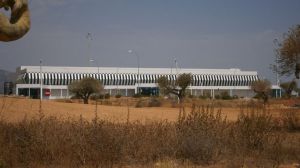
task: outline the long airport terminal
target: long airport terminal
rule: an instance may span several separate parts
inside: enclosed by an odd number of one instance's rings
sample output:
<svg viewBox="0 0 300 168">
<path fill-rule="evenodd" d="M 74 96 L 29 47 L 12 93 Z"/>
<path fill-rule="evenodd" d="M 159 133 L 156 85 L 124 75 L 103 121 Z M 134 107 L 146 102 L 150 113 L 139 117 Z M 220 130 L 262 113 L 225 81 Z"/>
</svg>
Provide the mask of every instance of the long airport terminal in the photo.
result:
<svg viewBox="0 0 300 168">
<path fill-rule="evenodd" d="M 43 99 L 60 99 L 73 97 L 72 96 L 68 89 L 68 85 L 74 81 L 82 79 L 86 77 L 91 77 L 100 81 L 103 85 L 106 93 L 113 95 L 132 96 L 135 94 L 139 93 L 146 96 L 159 95 L 159 89 L 157 83 L 157 79 L 162 76 L 166 76 L 171 81 L 175 81 L 177 76 L 183 73 L 191 73 L 193 78 L 192 82 L 188 89 L 188 94 L 196 96 L 207 96 L 213 98 L 217 95 L 223 92 L 227 92 L 230 96 L 245 97 L 253 97 L 254 94 L 250 87 L 253 81 L 259 80 L 259 77 L 256 71 L 243 71 L 239 69 L 182 69 L 160 68 L 128 68 L 106 67 L 67 67 L 45 66 L 22 66 L 17 68 L 18 79 L 16 86 L 16 94 L 19 95 L 28 96 L 32 98 L 40 98 L 40 91 L 43 90 Z M 278 97 L 281 95 L 280 87 L 276 86 L 273 86 L 273 96 Z"/>
</svg>

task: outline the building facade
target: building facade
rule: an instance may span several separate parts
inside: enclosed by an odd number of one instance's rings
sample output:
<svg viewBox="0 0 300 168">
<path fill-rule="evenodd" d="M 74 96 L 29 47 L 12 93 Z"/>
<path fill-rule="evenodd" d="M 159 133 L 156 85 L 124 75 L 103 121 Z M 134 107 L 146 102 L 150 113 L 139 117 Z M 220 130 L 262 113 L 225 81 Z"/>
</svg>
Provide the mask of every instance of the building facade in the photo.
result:
<svg viewBox="0 0 300 168">
<path fill-rule="evenodd" d="M 259 80 L 258 75 L 256 71 L 242 71 L 239 69 L 182 69 L 178 70 L 163 68 L 125 68 L 103 67 L 73 67 L 35 66 L 22 66 L 17 69 L 18 79 L 16 86 L 16 94 L 19 95 L 29 96 L 33 98 L 39 98 L 41 89 L 43 92 L 43 99 L 52 99 L 69 98 L 72 96 L 68 90 L 68 85 L 74 81 L 82 79 L 86 77 L 91 77 L 101 81 L 104 86 L 105 92 L 111 95 L 120 94 L 124 96 L 131 96 L 139 92 L 140 93 L 146 95 L 159 95 L 159 90 L 157 84 L 157 79 L 162 76 L 166 76 L 171 81 L 175 81 L 178 74 L 185 73 L 191 73 L 193 78 L 192 82 L 188 89 L 188 91 L 191 95 L 198 96 L 202 95 L 214 98 L 217 95 L 223 92 L 227 92 L 230 96 L 247 97 L 251 97 L 255 94 L 251 90 L 250 86 L 254 81 Z"/>
</svg>

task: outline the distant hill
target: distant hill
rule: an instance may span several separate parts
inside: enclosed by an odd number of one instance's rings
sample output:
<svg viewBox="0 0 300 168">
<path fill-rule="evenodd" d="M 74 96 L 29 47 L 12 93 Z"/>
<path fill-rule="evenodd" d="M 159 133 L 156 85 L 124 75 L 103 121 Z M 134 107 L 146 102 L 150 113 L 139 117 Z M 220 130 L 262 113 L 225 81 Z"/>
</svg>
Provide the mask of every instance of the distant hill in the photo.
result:
<svg viewBox="0 0 300 168">
<path fill-rule="evenodd" d="M 4 82 L 15 82 L 16 80 L 16 73 L 7 71 L 5 70 L 1 70 L 0 68 L 0 94 L 3 94 L 4 90 L 4 87 L 3 89 Z"/>
</svg>

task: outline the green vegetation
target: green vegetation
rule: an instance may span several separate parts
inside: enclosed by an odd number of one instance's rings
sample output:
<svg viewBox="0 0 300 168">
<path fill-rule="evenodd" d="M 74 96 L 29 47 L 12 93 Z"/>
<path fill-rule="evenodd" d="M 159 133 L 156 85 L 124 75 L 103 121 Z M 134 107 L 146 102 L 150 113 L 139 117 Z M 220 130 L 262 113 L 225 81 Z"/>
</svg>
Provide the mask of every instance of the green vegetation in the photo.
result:
<svg viewBox="0 0 300 168">
<path fill-rule="evenodd" d="M 79 81 L 75 81 L 69 85 L 69 91 L 75 95 L 75 97 L 77 97 L 83 99 L 84 103 L 84 104 L 88 104 L 88 101 L 91 95 L 94 94 L 99 94 L 103 91 L 103 87 L 101 83 L 97 80 L 93 78 L 85 78 Z"/>
<path fill-rule="evenodd" d="M 279 45 L 277 49 L 278 57 L 276 61 L 277 62 L 279 66 L 274 66 L 274 68 L 273 69 L 281 75 L 284 75 L 289 76 L 293 73 L 297 79 L 299 79 L 300 67 L 300 25 L 297 25 L 290 29 L 287 34 L 285 34 L 283 41 Z"/>
<path fill-rule="evenodd" d="M 285 94 L 284 97 L 291 98 L 293 90 L 294 91 L 298 91 L 297 82 L 294 80 L 290 82 L 281 83 L 280 86 L 284 91 Z"/>
<path fill-rule="evenodd" d="M 262 99 L 265 105 L 268 101 L 270 92 L 271 92 L 271 82 L 267 80 L 257 80 L 259 81 L 254 81 L 251 86 L 251 88 L 256 94 L 255 98 Z"/>
<path fill-rule="evenodd" d="M 188 74 L 184 73 L 179 75 L 178 76 L 175 82 L 174 83 L 170 82 L 166 76 L 163 76 L 159 78 L 157 82 L 160 89 L 160 92 L 164 95 L 173 94 L 177 96 L 180 102 L 182 102 L 186 94 L 186 90 L 189 85 L 191 84 L 192 80 L 192 74 Z"/>
</svg>

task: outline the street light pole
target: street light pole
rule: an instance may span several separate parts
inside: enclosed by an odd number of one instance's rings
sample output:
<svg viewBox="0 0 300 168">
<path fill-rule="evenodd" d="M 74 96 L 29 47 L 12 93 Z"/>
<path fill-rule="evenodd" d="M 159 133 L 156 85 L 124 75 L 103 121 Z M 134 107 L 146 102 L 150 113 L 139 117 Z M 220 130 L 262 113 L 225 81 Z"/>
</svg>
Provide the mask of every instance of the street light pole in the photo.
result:
<svg viewBox="0 0 300 168">
<path fill-rule="evenodd" d="M 96 97 L 95 102 L 96 100 L 95 111 L 95 122 L 97 122 L 98 116 L 97 111 L 98 113 L 98 97 Z M 98 71 L 98 75 L 99 73 L 99 66 L 97 61 L 93 59 L 89 59 L 89 64 L 93 63 L 91 62 L 96 62 L 97 69 Z M 98 81 L 97 77 L 96 78 Z"/>
<path fill-rule="evenodd" d="M 39 112 L 42 113 L 42 106 L 43 92 L 43 87 L 42 72 L 42 59 L 40 59 L 40 99 L 39 108 Z"/>
<path fill-rule="evenodd" d="M 282 46 L 281 45 L 278 40 L 277 38 L 273 40 L 274 46 L 275 44 L 275 48 L 274 52 L 275 50 L 276 62 L 275 60 L 276 64 L 276 85 L 279 86 L 280 86 L 280 82 L 278 70 L 279 66 L 278 68 L 279 55 L 279 52 L 277 48 L 278 47 Z M 279 97 L 281 97 L 281 90 L 279 90 Z M 276 88 L 276 98 L 278 97 L 277 90 Z"/>
<path fill-rule="evenodd" d="M 275 49 L 276 63 L 276 83 L 279 87 L 280 83 L 279 75 L 278 71 L 278 67 L 279 53 L 277 49 Z M 277 47 L 281 45 L 278 40 L 277 38 L 273 40 L 273 42 L 276 48 Z"/>
<path fill-rule="evenodd" d="M 139 96 L 140 92 L 140 58 L 138 54 L 135 50 L 128 50 L 128 53 L 131 53 L 129 54 L 133 53 L 134 53 L 134 54 L 137 58 L 137 63 L 138 75 L 137 86 L 138 84 L 137 92 Z"/>
<path fill-rule="evenodd" d="M 42 101 L 43 97 L 43 93 L 42 95 L 43 87 L 42 89 L 43 86 L 42 81 L 43 83 L 42 76 L 42 60 L 40 60 L 40 101 Z"/>
<path fill-rule="evenodd" d="M 95 59 L 90 59 L 89 62 L 91 63 L 92 62 L 96 62 L 97 69 L 98 75 L 99 73 L 99 68 L 98 61 L 94 60 Z"/>
<path fill-rule="evenodd" d="M 91 61 L 90 54 L 91 42 L 93 39 L 92 34 L 91 33 L 87 33 L 86 37 L 88 41 L 88 54 L 89 64 L 89 68 L 91 66 L 90 61 L 91 63 L 90 59 Z"/>
</svg>

